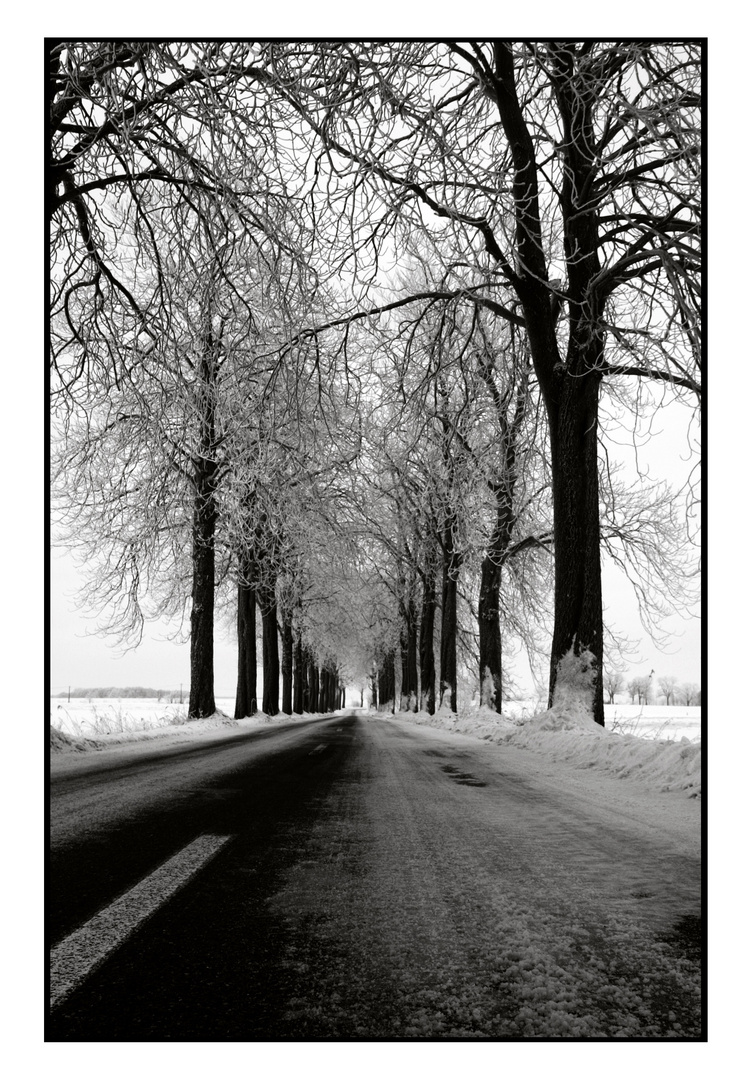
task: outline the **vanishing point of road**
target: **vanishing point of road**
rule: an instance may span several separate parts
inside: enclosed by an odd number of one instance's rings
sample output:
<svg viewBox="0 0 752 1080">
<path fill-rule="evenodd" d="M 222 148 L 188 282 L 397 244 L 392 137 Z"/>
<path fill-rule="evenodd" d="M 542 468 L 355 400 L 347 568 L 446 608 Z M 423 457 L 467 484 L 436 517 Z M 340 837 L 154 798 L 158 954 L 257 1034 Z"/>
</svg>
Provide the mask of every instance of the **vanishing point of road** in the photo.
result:
<svg viewBox="0 0 752 1080">
<path fill-rule="evenodd" d="M 53 763 L 50 802 L 51 845 L 47 881 L 52 968 L 47 1039 L 53 1041 L 219 1041 L 348 1039 L 701 1038 L 699 807 L 676 792 L 641 799 L 621 780 L 556 769 L 543 755 L 389 718 L 340 713 L 328 719 L 287 723 L 158 750 L 156 743 Z"/>
</svg>

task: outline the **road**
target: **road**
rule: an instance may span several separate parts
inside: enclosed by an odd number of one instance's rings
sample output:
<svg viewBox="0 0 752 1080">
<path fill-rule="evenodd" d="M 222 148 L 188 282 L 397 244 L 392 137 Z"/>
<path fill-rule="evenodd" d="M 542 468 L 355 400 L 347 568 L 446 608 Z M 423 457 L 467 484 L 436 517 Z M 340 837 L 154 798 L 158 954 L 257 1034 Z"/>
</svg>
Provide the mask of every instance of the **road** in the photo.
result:
<svg viewBox="0 0 752 1080">
<path fill-rule="evenodd" d="M 51 843 L 47 883 L 55 1001 L 46 1032 L 49 1041 L 220 1041 L 409 1038 L 701 1038 L 699 822 L 674 793 L 646 801 L 629 796 L 627 785 L 611 778 L 566 776 L 539 755 L 401 721 L 339 714 L 165 751 L 87 755 L 85 762 L 53 770 L 50 801 Z M 98 966 L 90 966 L 99 939 L 114 934 Z"/>
</svg>

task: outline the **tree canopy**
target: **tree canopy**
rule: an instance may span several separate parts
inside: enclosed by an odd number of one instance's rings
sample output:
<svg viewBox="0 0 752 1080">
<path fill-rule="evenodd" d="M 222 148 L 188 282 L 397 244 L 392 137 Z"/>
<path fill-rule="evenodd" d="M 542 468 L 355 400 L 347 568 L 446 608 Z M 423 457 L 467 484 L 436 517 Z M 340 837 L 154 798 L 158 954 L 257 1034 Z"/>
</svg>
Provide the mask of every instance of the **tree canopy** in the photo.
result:
<svg viewBox="0 0 752 1080">
<path fill-rule="evenodd" d="M 535 666 L 547 652 L 549 701 L 567 652 L 594 657 L 593 716 L 602 723 L 604 635 L 602 594 L 601 562 L 611 558 L 628 573 L 647 623 L 659 634 L 661 616 L 684 605 L 694 586 L 696 536 L 685 526 L 697 475 L 690 467 L 685 490 L 623 480 L 612 445 L 675 401 L 692 423 L 701 395 L 701 145 L 702 43 L 694 40 L 117 42 L 49 42 L 49 187 L 54 501 L 62 540 L 88 560 L 87 597 L 112 631 L 137 642 L 144 617 L 163 613 L 191 626 L 193 716 L 212 712 L 213 608 L 238 606 L 242 710 L 255 708 L 255 625 L 262 618 L 267 691 L 281 634 L 284 711 L 315 697 L 312 678 L 361 683 L 404 708 L 456 706 L 462 679 L 497 710 L 513 684 L 501 657 L 523 648 Z"/>
</svg>

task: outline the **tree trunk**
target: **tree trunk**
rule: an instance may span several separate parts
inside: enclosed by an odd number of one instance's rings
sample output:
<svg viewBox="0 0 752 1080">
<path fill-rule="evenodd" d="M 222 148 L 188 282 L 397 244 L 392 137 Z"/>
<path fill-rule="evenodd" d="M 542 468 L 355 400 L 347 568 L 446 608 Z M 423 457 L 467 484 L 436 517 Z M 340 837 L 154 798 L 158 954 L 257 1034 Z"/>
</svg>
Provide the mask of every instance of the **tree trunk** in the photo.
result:
<svg viewBox="0 0 752 1080">
<path fill-rule="evenodd" d="M 593 655 L 593 715 L 597 723 L 604 725 L 602 660 L 603 656 L 603 636 L 600 549 L 600 514 L 598 484 L 598 435 L 597 431 L 599 380 L 597 376 L 585 375 L 563 382 L 554 422 L 550 423 L 553 488 L 555 568 L 555 603 L 550 675 L 549 708 L 553 702 L 558 666 L 562 658 L 572 649 L 577 656 L 587 651 Z"/>
<path fill-rule="evenodd" d="M 282 618 L 282 712 L 286 715 L 292 715 L 293 665 L 293 641 L 292 616 L 290 612 L 284 610 Z"/>
<path fill-rule="evenodd" d="M 309 663 L 308 688 L 308 693 L 309 699 L 306 711 L 312 713 L 318 712 L 319 680 L 319 672 L 314 660 L 312 658 Z"/>
<path fill-rule="evenodd" d="M 420 667 L 421 689 L 421 706 L 431 715 L 435 714 L 435 668 L 434 645 L 434 627 L 436 600 L 435 580 L 432 572 L 428 571 L 424 577 L 423 588 L 423 595 L 420 630 Z"/>
<path fill-rule="evenodd" d="M 329 673 L 327 667 L 322 667 L 320 678 L 320 688 L 319 711 L 323 713 L 329 712 Z"/>
<path fill-rule="evenodd" d="M 328 710 L 326 709 L 327 691 L 327 674 L 326 669 L 322 667 L 319 671 L 319 676 L 318 680 L 319 690 L 317 706 L 317 711 L 320 713 L 324 713 Z"/>
<path fill-rule="evenodd" d="M 211 716 L 216 710 L 214 691 L 213 642 L 214 620 L 216 499 L 217 470 L 215 428 L 217 361 L 216 347 L 210 332 L 204 338 L 198 373 L 196 402 L 199 416 L 198 452 L 194 460 L 194 481 L 195 485 L 192 538 L 192 592 L 191 625 L 189 719 Z"/>
<path fill-rule="evenodd" d="M 510 327 L 512 371 L 516 386 L 515 392 L 501 393 L 496 383 L 494 359 L 479 364 L 479 371 L 487 386 L 495 408 L 502 458 L 500 471 L 490 485 L 496 501 L 496 517 L 481 570 L 478 610 L 479 640 L 479 681 L 482 704 L 489 704 L 487 698 L 493 694 L 492 707 L 500 714 L 502 705 L 502 656 L 500 622 L 500 598 L 503 558 L 509 548 L 515 519 L 515 491 L 517 483 L 518 442 L 528 405 L 529 362 L 525 356 L 525 364 L 520 366 L 514 326 Z M 511 418 L 508 411 L 512 400 L 514 404 Z"/>
<path fill-rule="evenodd" d="M 396 686 L 395 665 L 395 655 L 394 650 L 391 650 L 387 658 L 387 703 L 391 702 L 391 714 L 395 713 Z"/>
<path fill-rule="evenodd" d="M 405 711 L 417 711 L 418 676 L 417 671 L 417 634 L 415 606 L 413 600 L 409 600 L 401 605 L 402 613 L 402 625 L 400 633 L 400 643 L 402 674 L 400 700 L 400 710 Z"/>
<path fill-rule="evenodd" d="M 274 585 L 265 584 L 259 586 L 258 592 L 262 621 L 263 688 L 263 712 L 270 717 L 279 713 L 279 675 L 280 671 L 279 658 L 276 597 Z"/>
<path fill-rule="evenodd" d="M 192 568 L 193 566 L 191 626 L 189 718 L 199 718 L 211 716 L 215 712 L 213 656 L 215 547 L 214 542 L 216 512 L 213 486 L 200 482 L 194 503 Z"/>
<path fill-rule="evenodd" d="M 490 705 L 497 713 L 501 713 L 502 657 L 500 623 L 500 601 L 501 567 L 491 554 L 487 554 L 482 562 L 478 613 L 479 639 L 479 672 L 482 704 Z M 484 700 L 484 695 L 490 688 L 494 695 L 492 704 Z M 489 678 L 491 682 L 491 688 L 485 684 Z"/>
<path fill-rule="evenodd" d="M 456 649 L 457 613 L 457 582 L 462 562 L 461 558 L 454 548 L 454 533 L 453 524 L 450 519 L 444 530 L 444 536 L 442 566 L 442 610 L 440 666 L 440 705 L 444 703 L 444 695 L 449 691 L 449 702 L 451 711 L 457 713 L 457 672 Z"/>
<path fill-rule="evenodd" d="M 293 711 L 297 714 L 303 714 L 305 707 L 305 699 L 306 667 L 304 657 L 304 651 L 300 634 L 299 632 L 295 644 L 294 667 L 294 682 Z"/>
<path fill-rule="evenodd" d="M 417 651 L 418 640 L 417 615 L 414 601 L 411 596 L 406 611 L 406 656 L 403 662 L 403 679 L 405 679 L 407 702 L 406 706 L 410 711 L 417 712 L 418 706 L 418 684 Z"/>
<path fill-rule="evenodd" d="M 393 650 L 391 650 L 383 656 L 379 669 L 379 679 L 378 696 L 380 705 L 382 709 L 391 704 L 391 712 L 394 713 L 395 709 L 395 655 Z"/>
<path fill-rule="evenodd" d="M 553 702 L 559 662 L 572 649 L 577 657 L 587 649 L 593 656 L 593 716 L 597 723 L 605 724 L 602 687 L 603 639 L 600 556 L 600 516 L 598 494 L 598 397 L 603 355 L 603 297 L 594 286 L 600 273 L 597 199 L 592 198 L 592 178 L 596 154 L 592 123 L 593 97 L 585 95 L 576 68 L 575 50 L 568 41 L 549 46 L 554 59 L 549 68 L 562 120 L 560 207 L 564 229 L 569 333 L 566 361 L 562 363 L 556 335 L 558 304 L 552 299 L 542 241 L 535 148 L 517 95 L 513 53 L 509 42 L 494 42 L 495 73 L 494 94 L 512 158 L 516 248 L 519 268 L 515 284 L 522 305 L 534 365 L 548 417 L 551 440 L 555 560 L 554 628 L 551 654 L 549 704 Z"/>
<path fill-rule="evenodd" d="M 257 662 L 256 639 L 256 600 L 255 587 L 251 584 L 252 576 L 251 563 L 243 563 L 241 571 L 241 580 L 238 584 L 237 636 L 238 640 L 238 674 L 235 709 L 234 716 L 238 719 L 255 715 L 257 708 Z"/>
</svg>

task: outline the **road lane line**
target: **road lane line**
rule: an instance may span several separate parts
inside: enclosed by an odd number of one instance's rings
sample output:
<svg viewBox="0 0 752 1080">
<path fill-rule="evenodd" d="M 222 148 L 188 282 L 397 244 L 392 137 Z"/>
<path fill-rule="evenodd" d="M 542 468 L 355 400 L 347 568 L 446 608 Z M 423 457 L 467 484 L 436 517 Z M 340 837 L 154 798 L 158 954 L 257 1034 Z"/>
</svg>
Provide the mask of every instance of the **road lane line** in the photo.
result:
<svg viewBox="0 0 752 1080">
<path fill-rule="evenodd" d="M 203 835 L 198 837 L 148 876 L 105 908 L 52 949 L 50 967 L 50 1009 L 56 1008 L 151 916 L 201 869 L 231 840 L 232 836 Z"/>
</svg>

